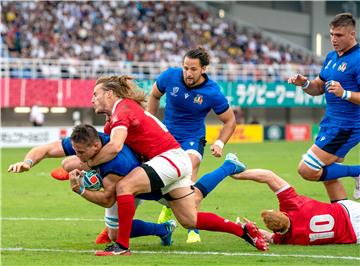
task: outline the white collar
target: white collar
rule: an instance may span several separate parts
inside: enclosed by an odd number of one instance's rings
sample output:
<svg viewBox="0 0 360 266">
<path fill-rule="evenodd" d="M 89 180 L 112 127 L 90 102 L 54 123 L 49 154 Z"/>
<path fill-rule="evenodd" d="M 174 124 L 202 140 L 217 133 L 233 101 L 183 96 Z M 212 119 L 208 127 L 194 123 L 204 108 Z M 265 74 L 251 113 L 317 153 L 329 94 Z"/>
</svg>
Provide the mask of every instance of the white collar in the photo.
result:
<svg viewBox="0 0 360 266">
<path fill-rule="evenodd" d="M 120 99 L 115 102 L 113 108 L 112 107 L 112 111 L 111 115 L 113 115 L 118 104 L 119 104 L 122 99 L 121 97 Z"/>
</svg>

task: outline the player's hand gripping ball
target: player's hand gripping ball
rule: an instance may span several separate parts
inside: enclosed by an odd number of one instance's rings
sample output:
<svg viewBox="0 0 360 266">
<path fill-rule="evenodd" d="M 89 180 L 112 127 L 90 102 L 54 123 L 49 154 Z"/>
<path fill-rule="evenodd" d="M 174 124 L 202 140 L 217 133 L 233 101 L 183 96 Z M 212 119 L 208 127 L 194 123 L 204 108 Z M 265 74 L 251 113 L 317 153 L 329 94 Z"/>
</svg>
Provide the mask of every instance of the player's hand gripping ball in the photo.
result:
<svg viewBox="0 0 360 266">
<path fill-rule="evenodd" d="M 95 190 L 95 191 L 99 190 L 104 187 L 103 186 L 102 179 L 101 175 L 94 170 L 91 170 L 87 171 L 83 171 L 82 174 L 82 178 L 80 179 L 81 185 L 82 185 L 88 190 Z"/>
</svg>

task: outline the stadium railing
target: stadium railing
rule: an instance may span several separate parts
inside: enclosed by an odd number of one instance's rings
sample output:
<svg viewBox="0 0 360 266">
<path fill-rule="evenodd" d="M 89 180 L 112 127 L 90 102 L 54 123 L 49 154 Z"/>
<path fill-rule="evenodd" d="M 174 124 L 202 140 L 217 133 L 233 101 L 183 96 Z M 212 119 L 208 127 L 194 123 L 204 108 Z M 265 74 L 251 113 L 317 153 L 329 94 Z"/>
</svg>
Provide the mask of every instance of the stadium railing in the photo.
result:
<svg viewBox="0 0 360 266">
<path fill-rule="evenodd" d="M 95 79 L 100 76 L 105 75 L 130 75 L 140 80 L 155 80 L 161 72 L 170 67 L 179 66 L 174 63 L 158 62 L 135 62 L 113 61 L 98 60 L 88 61 L 81 61 L 73 58 L 52 60 L 44 59 L 1 58 L 0 65 L 1 77 L 5 78 L 50 79 Z M 300 73 L 305 75 L 311 79 L 316 77 L 320 70 L 320 66 L 316 65 L 276 64 L 269 65 L 243 64 L 213 64 L 209 66 L 208 73 L 214 80 L 221 81 L 237 81 L 241 82 L 252 81 L 275 82 L 286 81 L 289 76 L 295 73 Z"/>
</svg>

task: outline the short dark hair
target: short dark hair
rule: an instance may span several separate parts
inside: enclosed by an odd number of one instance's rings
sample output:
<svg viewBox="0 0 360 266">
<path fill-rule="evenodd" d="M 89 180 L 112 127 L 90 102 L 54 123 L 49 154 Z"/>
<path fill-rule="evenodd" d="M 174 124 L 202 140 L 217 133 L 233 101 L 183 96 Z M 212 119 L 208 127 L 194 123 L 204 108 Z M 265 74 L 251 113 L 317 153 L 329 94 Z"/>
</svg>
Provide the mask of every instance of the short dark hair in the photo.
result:
<svg viewBox="0 0 360 266">
<path fill-rule="evenodd" d="M 200 60 L 200 64 L 202 67 L 205 66 L 209 65 L 210 61 L 210 56 L 205 48 L 199 46 L 198 48 L 192 49 L 187 52 L 186 53 L 183 59 L 186 57 L 193 59 L 198 59 Z"/>
<path fill-rule="evenodd" d="M 352 26 L 354 27 L 356 26 L 356 22 L 352 14 L 350 13 L 340 13 L 335 16 L 330 23 L 330 27 L 335 27 L 333 28 L 340 27 Z"/>
<path fill-rule="evenodd" d="M 70 137 L 71 141 L 75 143 L 83 143 L 88 145 L 89 146 L 94 143 L 101 140 L 100 139 L 97 130 L 92 126 L 88 124 L 80 124 L 74 128 L 72 133 Z"/>
</svg>

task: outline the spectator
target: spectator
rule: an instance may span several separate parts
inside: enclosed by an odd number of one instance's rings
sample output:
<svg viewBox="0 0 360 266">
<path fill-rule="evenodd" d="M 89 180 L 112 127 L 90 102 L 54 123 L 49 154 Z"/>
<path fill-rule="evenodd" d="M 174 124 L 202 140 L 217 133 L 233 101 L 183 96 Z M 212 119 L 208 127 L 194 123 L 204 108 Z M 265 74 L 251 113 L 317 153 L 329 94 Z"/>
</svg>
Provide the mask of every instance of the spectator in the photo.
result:
<svg viewBox="0 0 360 266">
<path fill-rule="evenodd" d="M 40 106 L 40 104 L 36 104 L 32 106 L 30 114 L 30 118 L 29 119 L 33 126 L 38 127 L 43 126 L 44 122 L 44 115 L 41 111 Z"/>
<path fill-rule="evenodd" d="M 262 36 L 260 32 L 255 32 L 248 28 L 238 28 L 234 22 L 210 16 L 208 12 L 188 2 L 174 2 L 90 1 L 72 2 L 64 1 L 12 2 L 2 2 L 2 15 L 3 27 L 2 37 L 13 57 L 55 59 L 74 56 L 77 60 L 94 60 L 98 59 L 112 61 L 122 60 L 148 62 L 158 62 L 162 60 L 179 64 L 186 49 L 200 45 L 213 52 L 212 56 L 214 63 L 227 63 L 232 59 L 236 65 L 246 62 L 256 64 L 263 63 L 276 65 L 282 62 L 291 63 L 305 63 L 308 57 L 301 51 L 295 51 Z"/>
</svg>

